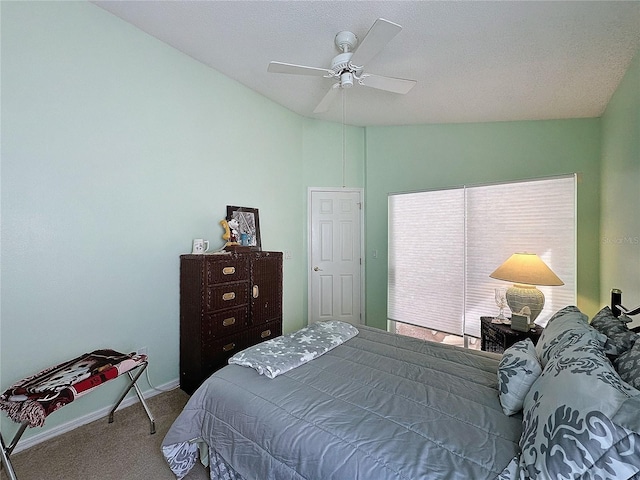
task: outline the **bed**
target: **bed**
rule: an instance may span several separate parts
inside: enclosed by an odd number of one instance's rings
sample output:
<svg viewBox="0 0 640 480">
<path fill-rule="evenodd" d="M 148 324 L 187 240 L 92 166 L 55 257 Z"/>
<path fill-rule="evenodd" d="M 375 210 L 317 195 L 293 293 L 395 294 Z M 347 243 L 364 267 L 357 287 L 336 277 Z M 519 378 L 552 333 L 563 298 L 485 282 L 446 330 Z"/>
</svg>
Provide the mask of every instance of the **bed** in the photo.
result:
<svg viewBox="0 0 640 480">
<path fill-rule="evenodd" d="M 295 343 L 305 359 L 295 366 L 263 363 L 265 356 L 294 357 L 281 343 L 251 347 L 259 352 L 244 352 L 234 362 L 215 373 L 198 388 L 165 437 L 161 449 L 176 477 L 182 479 L 199 459 L 209 462 L 211 480 L 327 479 L 451 479 L 640 478 L 640 383 L 633 387 L 634 378 L 622 379 L 616 368 L 640 357 L 639 334 L 627 328 L 627 318 L 606 306 L 589 325 L 587 317 L 574 306 L 556 312 L 535 346 L 527 339 L 512 346 L 502 356 L 405 337 L 360 325 L 355 334 L 338 339 L 334 331 L 324 336 L 331 345 L 323 349 L 309 348 L 309 338 L 325 335 L 313 325 L 296 333 Z M 337 323 L 325 328 L 345 328 Z"/>
</svg>

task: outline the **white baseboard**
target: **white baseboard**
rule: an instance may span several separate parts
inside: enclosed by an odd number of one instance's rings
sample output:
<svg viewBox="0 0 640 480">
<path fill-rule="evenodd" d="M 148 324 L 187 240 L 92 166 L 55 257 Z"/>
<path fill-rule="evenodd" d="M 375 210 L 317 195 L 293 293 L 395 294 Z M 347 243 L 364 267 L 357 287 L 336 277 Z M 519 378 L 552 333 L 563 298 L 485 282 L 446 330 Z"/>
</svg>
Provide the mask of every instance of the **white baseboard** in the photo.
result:
<svg viewBox="0 0 640 480">
<path fill-rule="evenodd" d="M 81 426 L 102 418 L 107 417 L 112 407 L 105 407 L 98 410 L 47 430 L 41 433 L 30 436 L 19 441 L 15 448 L 14 453 L 16 453 L 75 429 Z M 180 383 L 178 378 L 163 385 L 143 391 L 143 396 L 145 400 L 170 390 L 177 388 Z M 139 402 L 138 396 L 134 394 L 124 399 L 118 408 L 120 410 Z"/>
</svg>

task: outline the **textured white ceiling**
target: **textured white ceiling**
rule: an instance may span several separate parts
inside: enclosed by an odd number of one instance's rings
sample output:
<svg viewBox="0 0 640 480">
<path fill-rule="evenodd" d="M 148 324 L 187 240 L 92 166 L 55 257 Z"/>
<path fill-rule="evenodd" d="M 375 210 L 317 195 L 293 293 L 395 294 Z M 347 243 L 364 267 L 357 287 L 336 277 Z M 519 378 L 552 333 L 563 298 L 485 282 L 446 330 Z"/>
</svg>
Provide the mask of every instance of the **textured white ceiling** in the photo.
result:
<svg viewBox="0 0 640 480">
<path fill-rule="evenodd" d="M 380 17 L 402 25 L 403 29 L 364 69 L 369 73 L 417 80 L 417 85 L 405 96 L 359 86 L 346 91 L 346 122 L 355 125 L 390 125 L 577 118 L 600 116 L 640 45 L 640 1 L 341 1 L 143 1 L 111 0 L 94 3 L 162 41 L 301 115 L 340 122 L 343 114 L 340 101 L 324 114 L 311 113 L 334 82 L 327 78 L 267 73 L 267 66 L 271 60 L 327 68 L 337 52 L 333 43 L 336 32 L 349 29 L 362 39 L 375 20 Z"/>
</svg>

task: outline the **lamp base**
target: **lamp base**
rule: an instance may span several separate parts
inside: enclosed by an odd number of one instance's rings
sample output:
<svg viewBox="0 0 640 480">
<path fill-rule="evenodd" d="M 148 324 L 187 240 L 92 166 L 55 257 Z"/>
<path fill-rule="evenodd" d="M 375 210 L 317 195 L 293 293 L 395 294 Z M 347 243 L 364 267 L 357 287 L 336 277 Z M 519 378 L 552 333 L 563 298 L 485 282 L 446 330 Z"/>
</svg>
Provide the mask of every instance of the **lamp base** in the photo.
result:
<svg viewBox="0 0 640 480">
<path fill-rule="evenodd" d="M 538 316 L 544 307 L 545 299 L 544 294 L 534 286 L 515 284 L 507 289 L 506 295 L 507 303 L 512 312 L 516 314 L 520 313 L 524 307 L 529 307 L 530 311 L 530 321 L 531 325 Z"/>
</svg>

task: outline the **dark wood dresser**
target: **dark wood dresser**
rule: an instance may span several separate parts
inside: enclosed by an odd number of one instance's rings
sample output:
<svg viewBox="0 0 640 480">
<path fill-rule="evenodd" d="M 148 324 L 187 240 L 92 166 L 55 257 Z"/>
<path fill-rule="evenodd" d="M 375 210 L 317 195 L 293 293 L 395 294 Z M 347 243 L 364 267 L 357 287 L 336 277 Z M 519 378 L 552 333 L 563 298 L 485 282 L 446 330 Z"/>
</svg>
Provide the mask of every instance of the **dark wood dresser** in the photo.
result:
<svg viewBox="0 0 640 480">
<path fill-rule="evenodd" d="M 240 350 L 282 334 L 282 252 L 243 252 L 243 253 L 186 255 L 180 256 L 180 388 L 190 394 L 215 371 L 226 365 L 228 358 Z"/>
<path fill-rule="evenodd" d="M 493 317 L 482 317 L 481 318 L 481 350 L 497 353 L 504 353 L 504 351 L 515 343 L 526 338 L 530 338 L 535 346 L 542 333 L 543 328 L 537 325 L 530 331 L 524 332 L 513 330 L 510 326 L 503 324 L 496 324 L 492 323 Z"/>
</svg>

